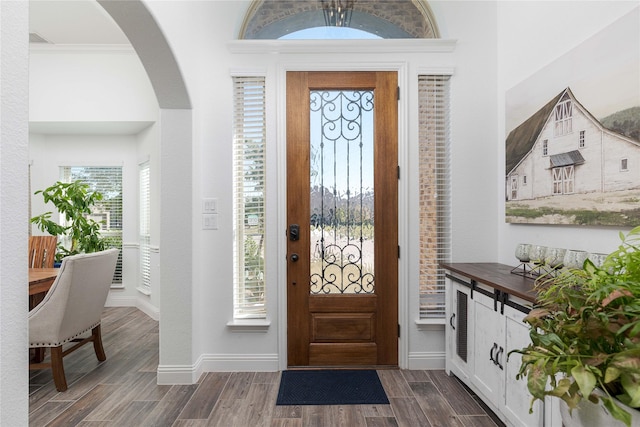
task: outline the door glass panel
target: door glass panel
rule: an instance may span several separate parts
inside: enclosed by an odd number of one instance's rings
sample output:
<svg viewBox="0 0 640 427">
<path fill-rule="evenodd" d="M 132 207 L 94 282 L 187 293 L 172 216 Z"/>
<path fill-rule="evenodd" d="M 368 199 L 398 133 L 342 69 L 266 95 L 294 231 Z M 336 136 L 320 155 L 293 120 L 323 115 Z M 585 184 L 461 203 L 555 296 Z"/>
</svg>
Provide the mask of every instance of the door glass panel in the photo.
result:
<svg viewBox="0 0 640 427">
<path fill-rule="evenodd" d="M 373 108 L 374 94 L 372 90 L 353 91 L 321 90 L 310 92 L 310 252 L 310 293 L 315 294 L 347 294 L 374 293 L 374 251 Z"/>
</svg>

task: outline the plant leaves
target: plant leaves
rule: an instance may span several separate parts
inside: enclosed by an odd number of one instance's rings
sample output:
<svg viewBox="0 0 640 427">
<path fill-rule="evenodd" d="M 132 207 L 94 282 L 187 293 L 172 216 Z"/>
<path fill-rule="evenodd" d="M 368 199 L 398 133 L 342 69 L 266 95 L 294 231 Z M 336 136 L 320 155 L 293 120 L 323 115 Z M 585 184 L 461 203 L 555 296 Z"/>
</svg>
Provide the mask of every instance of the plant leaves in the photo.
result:
<svg viewBox="0 0 640 427">
<path fill-rule="evenodd" d="M 544 371 L 544 359 L 540 359 L 536 364 L 530 366 L 527 377 L 527 386 L 531 395 L 535 398 L 543 400 L 546 394 L 545 390 L 547 382 L 547 376 Z"/>
<path fill-rule="evenodd" d="M 617 368 L 614 366 L 610 366 L 606 369 L 605 373 L 605 377 L 604 380 L 605 384 L 608 384 L 614 381 L 620 377 L 621 371 Z"/>
<path fill-rule="evenodd" d="M 634 349 L 623 351 L 616 354 L 611 358 L 610 367 L 614 367 L 624 371 L 640 374 L 640 348 L 634 348 Z"/>
<path fill-rule="evenodd" d="M 557 386 L 551 390 L 546 393 L 550 395 L 557 397 L 561 397 L 569 392 L 571 384 L 571 381 L 567 378 L 563 378 L 557 382 Z"/>
<path fill-rule="evenodd" d="M 623 289 L 617 289 L 612 292 L 605 298 L 602 301 L 602 306 L 605 307 L 615 300 L 621 297 L 633 297 L 633 295 L 629 290 Z"/>
<path fill-rule="evenodd" d="M 555 347 L 560 350 L 564 349 L 566 345 L 563 341 L 557 334 L 553 333 L 549 333 L 547 334 L 539 336 L 540 345 L 546 348 L 553 348 Z"/>
<path fill-rule="evenodd" d="M 614 418 L 624 423 L 627 427 L 631 427 L 631 414 L 616 404 L 613 398 L 606 396 L 601 397 L 603 403 L 605 407 L 611 414 Z"/>
<path fill-rule="evenodd" d="M 569 392 L 559 397 L 567 404 L 568 408 L 569 406 L 570 411 L 576 408 L 581 399 L 581 397 L 578 393 L 569 391 Z"/>
<path fill-rule="evenodd" d="M 42 194 L 45 203 L 52 202 L 60 214 L 69 225 L 63 226 L 52 221 L 50 212 L 32 218 L 31 222 L 35 224 L 43 231 L 55 236 L 66 235 L 72 244 L 68 249 L 60 244 L 55 259 L 60 259 L 65 256 L 82 252 L 96 252 L 106 248 L 106 240 L 100 234 L 100 224 L 88 217 L 95 203 L 103 199 L 103 195 L 96 191 L 91 191 L 89 184 L 78 180 L 70 183 L 57 182 L 43 191 L 36 191 L 35 194 Z"/>
<path fill-rule="evenodd" d="M 571 374 L 575 380 L 578 386 L 583 397 L 587 398 L 592 392 L 595 387 L 596 383 L 596 379 L 593 373 L 584 366 L 582 365 L 576 365 L 571 370 Z"/>
<path fill-rule="evenodd" d="M 621 383 L 626 393 L 623 403 L 631 407 L 636 408 L 640 406 L 640 376 L 632 374 L 624 374 L 624 372 L 621 376 Z"/>
</svg>

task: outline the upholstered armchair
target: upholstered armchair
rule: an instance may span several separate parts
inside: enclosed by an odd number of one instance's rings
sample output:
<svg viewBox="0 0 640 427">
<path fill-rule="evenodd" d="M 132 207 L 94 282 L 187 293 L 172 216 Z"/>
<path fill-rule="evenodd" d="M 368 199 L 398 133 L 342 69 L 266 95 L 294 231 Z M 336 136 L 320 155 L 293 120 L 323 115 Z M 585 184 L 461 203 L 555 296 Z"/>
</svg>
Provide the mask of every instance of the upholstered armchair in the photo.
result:
<svg viewBox="0 0 640 427">
<path fill-rule="evenodd" d="M 102 344 L 100 324 L 102 313 L 113 277 L 119 252 L 118 248 L 99 252 L 70 256 L 63 259 L 58 276 L 43 300 L 29 312 L 29 348 L 47 347 L 51 349 L 51 363 L 31 363 L 29 369 L 40 369 L 51 368 L 55 385 L 58 391 L 65 391 L 67 387 L 62 358 L 88 342 L 93 342 L 94 350 L 99 361 L 105 361 L 106 357 Z M 63 350 L 63 344 L 74 343 L 71 347 Z M 90 336 L 82 338 L 87 332 L 91 332 Z"/>
</svg>

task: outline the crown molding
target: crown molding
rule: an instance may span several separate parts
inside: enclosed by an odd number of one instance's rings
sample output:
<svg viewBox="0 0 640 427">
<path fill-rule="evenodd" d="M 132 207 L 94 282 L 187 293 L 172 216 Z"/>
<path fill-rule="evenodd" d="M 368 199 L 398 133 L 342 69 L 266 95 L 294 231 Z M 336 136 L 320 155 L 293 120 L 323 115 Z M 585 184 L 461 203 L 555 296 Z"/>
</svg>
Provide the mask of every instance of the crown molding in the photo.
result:
<svg viewBox="0 0 640 427">
<path fill-rule="evenodd" d="M 226 45 L 231 53 L 238 54 L 289 54 L 293 53 L 316 54 L 334 53 L 339 54 L 362 53 L 453 53 L 458 41 L 450 39 L 363 39 L 359 40 L 233 40 Z"/>
</svg>

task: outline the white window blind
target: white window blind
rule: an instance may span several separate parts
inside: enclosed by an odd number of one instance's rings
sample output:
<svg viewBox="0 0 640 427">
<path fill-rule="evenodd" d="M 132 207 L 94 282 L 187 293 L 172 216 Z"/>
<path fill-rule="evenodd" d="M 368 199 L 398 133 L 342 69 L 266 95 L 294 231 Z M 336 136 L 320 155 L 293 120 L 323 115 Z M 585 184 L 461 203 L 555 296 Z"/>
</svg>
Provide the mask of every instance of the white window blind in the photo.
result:
<svg viewBox="0 0 640 427">
<path fill-rule="evenodd" d="M 100 235 L 108 239 L 107 246 L 120 249 L 118 260 L 112 283 L 122 283 L 122 224 L 123 220 L 122 197 L 122 167 L 94 167 L 72 166 L 61 166 L 60 171 L 60 181 L 68 183 L 80 180 L 90 185 L 91 191 L 98 191 L 103 195 L 103 199 L 95 204 L 92 210 L 91 218 L 101 223 Z"/>
<path fill-rule="evenodd" d="M 234 232 L 234 318 L 266 318 L 265 299 L 265 151 L 266 132 L 265 111 L 265 77 L 235 77 L 233 79 L 234 112 L 233 128 L 234 142 L 233 160 Z"/>
<path fill-rule="evenodd" d="M 140 268 L 139 286 L 143 289 L 150 290 L 151 286 L 151 253 L 150 249 L 151 237 L 151 232 L 150 197 L 150 166 L 148 161 L 139 166 L 139 255 L 139 270 Z"/>
<path fill-rule="evenodd" d="M 450 227 L 450 163 L 449 159 L 450 145 L 449 98 L 450 86 L 450 75 L 420 75 L 418 79 L 419 97 L 419 164 L 420 212 L 419 216 L 420 230 L 420 319 L 440 319 L 445 317 L 445 283 L 444 270 L 440 267 L 440 263 L 450 261 L 451 232 Z"/>
</svg>

